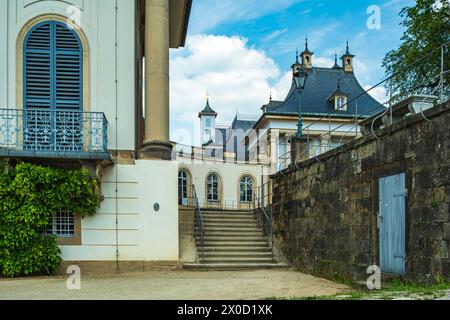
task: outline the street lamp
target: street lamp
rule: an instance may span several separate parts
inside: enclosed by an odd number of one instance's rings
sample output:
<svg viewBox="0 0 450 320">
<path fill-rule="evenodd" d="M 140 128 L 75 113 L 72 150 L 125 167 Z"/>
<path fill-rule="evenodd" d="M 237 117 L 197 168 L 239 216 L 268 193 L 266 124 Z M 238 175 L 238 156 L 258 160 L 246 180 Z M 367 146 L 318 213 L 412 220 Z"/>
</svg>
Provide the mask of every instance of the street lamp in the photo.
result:
<svg viewBox="0 0 450 320">
<path fill-rule="evenodd" d="M 299 116 L 297 130 L 297 137 L 301 138 L 303 136 L 302 111 L 302 94 L 305 87 L 306 82 L 308 75 L 306 71 L 305 72 L 302 66 L 300 69 L 294 71 L 294 72 L 293 76 L 295 85 L 297 90 L 299 103 Z"/>
</svg>

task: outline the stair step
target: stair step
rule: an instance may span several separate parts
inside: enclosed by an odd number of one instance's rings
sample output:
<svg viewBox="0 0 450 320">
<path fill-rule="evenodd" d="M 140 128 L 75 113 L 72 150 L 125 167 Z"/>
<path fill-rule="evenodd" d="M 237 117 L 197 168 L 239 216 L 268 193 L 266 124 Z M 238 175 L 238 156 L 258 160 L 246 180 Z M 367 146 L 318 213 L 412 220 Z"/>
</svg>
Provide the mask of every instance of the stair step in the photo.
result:
<svg viewBox="0 0 450 320">
<path fill-rule="evenodd" d="M 262 231 L 252 232 L 245 231 L 243 232 L 233 232 L 225 231 L 227 232 L 221 231 L 211 231 L 207 230 L 205 233 L 205 238 L 221 238 L 225 237 L 236 238 L 241 238 L 264 237 L 264 233 Z"/>
<path fill-rule="evenodd" d="M 286 269 L 289 267 L 287 264 L 279 263 L 203 263 L 205 264 L 199 263 L 194 263 L 192 264 L 183 264 L 183 269 L 202 270 L 227 270 L 258 269 Z"/>
<path fill-rule="evenodd" d="M 204 223 L 208 222 L 213 223 L 255 223 L 259 222 L 257 220 L 252 218 L 248 218 L 242 219 L 233 217 L 227 218 L 216 218 L 206 217 L 202 219 Z"/>
<path fill-rule="evenodd" d="M 272 257 L 267 258 L 263 257 L 262 258 L 254 257 L 247 257 L 235 258 L 232 257 L 228 258 L 204 258 L 200 259 L 200 262 L 207 263 L 272 263 L 274 262 Z"/>
<path fill-rule="evenodd" d="M 227 227 L 244 228 L 254 228 L 258 226 L 259 225 L 255 222 L 256 223 L 229 223 L 231 222 L 224 223 L 208 222 L 204 222 L 204 227 L 205 229 L 217 227 Z"/>
<path fill-rule="evenodd" d="M 235 242 L 240 242 L 263 241 L 267 241 L 266 237 L 260 236 L 250 236 L 246 237 L 242 236 L 215 236 L 205 236 L 204 241 L 224 242 L 234 241 Z"/>
<path fill-rule="evenodd" d="M 235 219 L 255 219 L 256 217 L 256 215 L 252 214 L 228 214 L 208 213 L 203 213 L 202 211 L 202 218 L 224 219 L 232 218 Z"/>
<path fill-rule="evenodd" d="M 205 231 L 212 231 L 239 232 L 251 232 L 262 231 L 262 229 L 258 227 L 252 227 L 242 228 L 234 226 L 222 226 L 220 227 L 211 227 L 205 228 Z M 200 230 L 199 228 L 195 228 L 195 231 L 199 231 Z"/>
<path fill-rule="evenodd" d="M 256 215 L 252 212 L 244 211 L 239 212 L 225 211 L 209 211 L 201 210 L 202 216 L 225 216 L 229 217 L 234 216 L 234 217 L 243 216 L 249 216 L 253 217 Z"/>
<path fill-rule="evenodd" d="M 204 246 L 205 248 L 212 247 L 210 248 L 223 247 L 245 247 L 249 248 L 253 247 L 264 248 L 268 248 L 269 246 L 268 242 L 264 240 L 265 241 L 250 241 L 246 242 L 236 241 L 205 241 Z M 199 246 L 201 242 L 197 241 L 197 246 Z"/>
<path fill-rule="evenodd" d="M 209 259 L 210 258 L 243 258 L 247 259 L 260 258 L 266 258 L 273 259 L 272 252 L 238 252 L 234 251 L 220 252 L 215 252 L 205 251 L 204 257 Z"/>
<path fill-rule="evenodd" d="M 204 249 L 206 253 L 207 252 L 239 252 L 248 253 L 257 252 L 266 252 L 272 254 L 272 252 L 271 248 L 267 246 L 268 247 L 248 246 L 249 247 L 241 246 L 210 246 L 206 247 L 206 245 Z"/>
</svg>

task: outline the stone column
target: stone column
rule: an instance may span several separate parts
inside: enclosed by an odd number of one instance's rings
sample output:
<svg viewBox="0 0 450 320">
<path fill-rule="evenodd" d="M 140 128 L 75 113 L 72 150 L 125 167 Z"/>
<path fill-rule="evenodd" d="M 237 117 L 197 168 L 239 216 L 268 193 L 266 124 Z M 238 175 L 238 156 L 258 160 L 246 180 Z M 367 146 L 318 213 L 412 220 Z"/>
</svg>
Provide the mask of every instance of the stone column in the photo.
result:
<svg viewBox="0 0 450 320">
<path fill-rule="evenodd" d="M 309 142 L 307 138 L 303 137 L 300 138 L 296 136 L 291 138 L 291 160 L 292 164 L 298 163 L 308 159 L 309 157 Z"/>
<path fill-rule="evenodd" d="M 144 143 L 141 152 L 141 158 L 150 159 L 170 160 L 172 147 L 169 141 L 169 0 L 146 0 L 145 19 L 145 109 L 145 130 Z"/>
</svg>

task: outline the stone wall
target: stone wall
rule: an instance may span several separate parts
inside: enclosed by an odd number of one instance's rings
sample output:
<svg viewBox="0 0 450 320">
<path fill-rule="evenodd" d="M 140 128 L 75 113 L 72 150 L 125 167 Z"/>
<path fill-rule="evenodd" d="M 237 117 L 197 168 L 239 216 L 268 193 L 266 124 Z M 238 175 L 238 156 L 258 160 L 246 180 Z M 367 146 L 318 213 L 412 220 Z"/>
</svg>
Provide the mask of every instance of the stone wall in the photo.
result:
<svg viewBox="0 0 450 320">
<path fill-rule="evenodd" d="M 431 279 L 450 278 L 450 106 L 449 103 L 425 111 L 425 115 L 431 122 L 418 115 L 412 116 L 379 131 L 376 137 L 364 137 L 320 156 L 316 159 L 310 159 L 273 176 L 273 208 L 277 240 L 290 262 L 301 270 L 332 278 L 351 278 L 355 280 L 367 279 L 366 270 L 369 265 L 379 265 L 378 178 L 405 172 L 407 189 L 406 212 L 406 278 L 424 280 L 430 273 Z"/>
<path fill-rule="evenodd" d="M 195 262 L 197 257 L 197 250 L 195 240 L 195 213 L 194 215 L 195 207 L 184 207 L 180 206 L 179 209 L 179 258 L 181 262 Z"/>
</svg>

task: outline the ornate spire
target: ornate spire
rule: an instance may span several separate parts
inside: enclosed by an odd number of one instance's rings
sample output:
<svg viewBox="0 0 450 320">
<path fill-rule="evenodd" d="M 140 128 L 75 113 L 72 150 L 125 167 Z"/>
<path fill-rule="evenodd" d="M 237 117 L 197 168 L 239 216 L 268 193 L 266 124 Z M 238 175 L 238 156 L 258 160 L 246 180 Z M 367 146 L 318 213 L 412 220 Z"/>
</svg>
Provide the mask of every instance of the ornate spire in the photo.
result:
<svg viewBox="0 0 450 320">
<path fill-rule="evenodd" d="M 291 67 L 294 73 L 295 72 L 301 67 L 301 65 L 299 61 L 299 53 L 297 48 L 296 50 L 296 59 L 292 66 Z"/>
<path fill-rule="evenodd" d="M 310 51 L 309 50 L 308 41 L 308 37 L 306 35 L 305 42 L 305 49 L 302 53 L 302 55 L 307 54 L 311 55 L 314 54 Z"/>
<path fill-rule="evenodd" d="M 301 54 L 303 68 L 308 69 L 312 69 L 312 58 L 313 52 L 309 51 L 308 44 L 308 38 L 306 35 L 305 44 L 305 49 Z"/>
<path fill-rule="evenodd" d="M 338 61 L 337 51 L 336 53 L 335 51 L 335 62 L 333 67 L 331 68 L 336 69 L 341 69 L 340 65 L 339 67 L 337 60 Z"/>
<path fill-rule="evenodd" d="M 344 55 L 342 56 L 345 57 L 352 57 L 353 59 L 354 55 L 351 54 L 349 50 L 349 41 L 347 37 L 346 46 L 346 51 Z"/>
<path fill-rule="evenodd" d="M 207 92 L 206 97 L 206 105 L 204 109 L 199 113 L 199 118 L 204 115 L 213 115 L 213 116 L 217 117 L 218 114 L 211 108 L 209 98 L 210 98 L 209 93 L 210 92 Z"/>
<path fill-rule="evenodd" d="M 353 66 L 353 59 L 355 56 L 350 53 L 349 48 L 349 43 L 347 38 L 346 46 L 346 50 L 345 54 L 341 57 L 342 63 L 342 68 L 343 68 L 345 72 L 352 72 L 354 71 Z"/>
<path fill-rule="evenodd" d="M 272 92 L 270 90 L 270 102 L 272 102 Z"/>
</svg>

